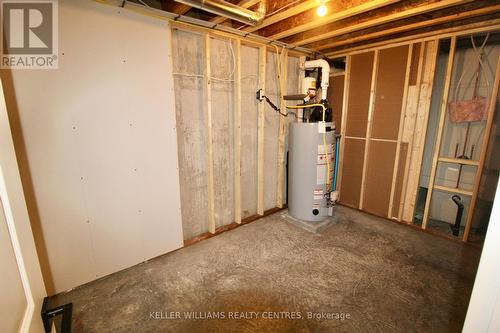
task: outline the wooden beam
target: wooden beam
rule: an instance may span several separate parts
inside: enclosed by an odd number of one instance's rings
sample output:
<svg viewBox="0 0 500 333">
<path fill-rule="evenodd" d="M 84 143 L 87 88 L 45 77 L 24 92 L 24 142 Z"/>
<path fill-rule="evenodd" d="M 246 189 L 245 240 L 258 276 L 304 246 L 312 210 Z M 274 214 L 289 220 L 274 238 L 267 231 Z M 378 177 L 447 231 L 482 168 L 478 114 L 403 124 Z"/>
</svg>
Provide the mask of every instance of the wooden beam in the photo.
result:
<svg viewBox="0 0 500 333">
<path fill-rule="evenodd" d="M 485 161 L 486 159 L 490 136 L 494 118 L 495 110 L 498 100 L 498 95 L 500 83 L 500 57 L 498 57 L 497 65 L 496 69 L 495 80 L 488 110 L 488 116 L 482 141 L 479 163 L 472 193 L 472 197 L 468 211 L 466 223 L 463 237 L 463 241 L 467 241 L 469 236 L 473 216 L 477 201 L 478 194 Z"/>
<path fill-rule="evenodd" d="M 414 44 L 411 44 L 408 49 L 408 54 L 405 77 L 404 88 L 402 100 L 400 120 L 398 132 L 398 137 L 396 147 L 395 163 L 394 163 L 392 179 L 390 197 L 388 209 L 388 218 L 392 218 L 392 213 L 393 209 L 394 199 L 395 192 L 400 160 L 401 144 L 403 132 L 405 116 L 406 112 L 408 91 L 411 68 L 414 49 Z M 409 152 L 408 150 L 407 154 L 408 156 Z"/>
<path fill-rule="evenodd" d="M 456 48 L 456 37 L 452 37 L 450 50 L 446 72 L 444 90 L 441 103 L 441 108 L 439 121 L 437 131 L 437 135 L 434 147 L 433 159 L 429 183 L 422 224 L 422 228 L 426 229 L 429 218 L 432 197 L 435 181 L 438 160 L 441 148 L 442 138 L 446 116 L 450 89 Z"/>
<path fill-rule="evenodd" d="M 417 118 L 415 132 L 413 136 L 416 140 L 412 148 L 412 157 L 409 164 L 417 169 L 410 173 L 407 186 L 407 190 L 403 201 L 404 205 L 404 212 L 403 216 L 407 218 L 407 222 L 411 222 L 413 218 L 418 189 L 427 132 L 429 118 L 436 65 L 437 65 L 439 46 L 439 39 L 426 42 L 426 52 L 424 66 L 424 73 L 420 89 L 420 97 L 417 110 Z"/>
<path fill-rule="evenodd" d="M 279 208 L 283 207 L 283 193 L 285 178 L 285 139 L 287 134 L 287 130 L 288 122 L 286 117 L 279 115 L 279 127 L 278 150 L 278 162 L 277 185 L 276 199 L 277 203 L 276 206 Z M 280 82 L 280 110 L 286 110 L 286 102 L 283 98 L 286 94 L 288 58 L 287 50 L 285 49 L 282 54 L 283 60 L 281 71 L 281 73 L 278 73 Z M 277 54 L 276 57 L 281 56 Z"/>
<path fill-rule="evenodd" d="M 339 166 L 337 178 L 337 190 L 339 194 L 339 202 L 342 194 L 341 190 L 343 167 L 344 153 L 345 149 L 346 131 L 347 112 L 348 108 L 349 87 L 351 68 L 351 56 L 347 56 L 345 63 L 346 65 L 345 69 L 344 86 L 343 101 L 341 123 L 340 138 L 339 153 L 339 157 L 338 166 Z"/>
<path fill-rule="evenodd" d="M 240 224 L 242 219 L 241 214 L 242 214 L 241 201 L 241 148 L 242 144 L 241 139 L 241 106 L 242 96 L 241 73 L 241 40 L 235 40 L 235 62 L 234 91 L 235 96 L 234 99 L 234 106 L 235 112 L 234 119 L 235 123 L 234 126 L 235 145 L 234 166 L 234 182 L 235 222 Z"/>
<path fill-rule="evenodd" d="M 343 11 L 331 14 L 322 18 L 310 21 L 306 23 L 270 36 L 270 38 L 275 39 L 281 39 L 301 32 L 310 30 L 332 22 L 338 21 L 346 18 L 364 13 L 368 11 L 376 9 L 399 1 L 400 0 L 373 0 L 355 7 L 353 7 Z M 452 0 L 457 1 L 459 0 Z"/>
<path fill-rule="evenodd" d="M 208 203 L 209 233 L 215 233 L 215 212 L 214 189 L 214 168 L 213 153 L 212 130 L 212 112 L 211 69 L 211 48 L 210 37 L 207 33 L 205 36 L 205 99 L 206 119 L 207 141 L 207 179 L 208 191 L 207 195 L 208 199 Z"/>
<path fill-rule="evenodd" d="M 461 165 L 468 165 L 475 166 L 479 166 L 479 161 L 469 160 L 465 159 L 453 158 L 443 157 L 439 157 L 438 161 L 440 162 L 449 163 L 453 163 Z"/>
<path fill-rule="evenodd" d="M 410 171 L 411 163 L 411 159 L 413 152 L 413 147 L 416 131 L 418 121 L 419 107 L 419 103 L 422 89 L 422 81 L 424 69 L 424 61 L 425 57 L 426 47 L 425 43 L 420 43 L 420 51 L 417 72 L 416 85 L 415 83 L 416 92 L 416 96 L 414 96 L 415 101 L 410 101 L 415 109 L 411 108 L 414 113 L 411 117 L 412 123 L 409 124 L 410 132 L 408 135 L 409 136 L 408 143 L 408 149 L 406 157 L 404 171 L 403 176 L 402 193 L 400 197 L 398 212 L 396 217 L 398 221 L 401 221 L 402 212 L 406 198 L 408 182 L 408 176 Z M 406 124 L 406 117 L 405 122 Z"/>
<path fill-rule="evenodd" d="M 247 9 L 252 6 L 262 1 L 263 0 L 241 0 L 237 5 L 243 8 L 245 8 Z M 217 24 L 219 24 L 227 20 L 229 20 L 229 18 L 221 16 L 217 16 L 213 18 L 209 21 Z"/>
<path fill-rule="evenodd" d="M 306 58 L 305 56 L 301 56 L 300 58 L 299 56 L 299 69 L 298 82 L 298 86 L 297 90 L 300 94 L 302 91 L 302 83 L 305 77 L 305 70 L 302 69 L 304 64 L 305 64 Z M 304 110 L 305 109 L 298 109 L 297 112 L 297 117 L 296 121 L 299 122 L 303 122 Z"/>
<path fill-rule="evenodd" d="M 243 31 L 249 32 L 253 32 L 293 16 L 316 7 L 319 3 L 315 0 L 307 0 L 302 3 L 287 10 L 285 10 L 280 13 L 276 14 L 264 19 L 261 23 L 256 26 L 244 28 Z"/>
<path fill-rule="evenodd" d="M 258 105 L 258 167 L 257 174 L 258 188 L 257 213 L 262 216 L 264 212 L 264 147 L 265 149 L 264 143 L 265 135 L 264 137 L 265 129 L 265 102 L 260 101 Z M 266 61 L 267 49 L 264 45 L 259 48 L 259 87 L 265 94 L 266 68 Z"/>
<path fill-rule="evenodd" d="M 320 41 L 326 45 L 336 42 L 337 41 L 324 41 L 325 39 L 334 37 L 368 28 L 417 15 L 418 15 L 437 10 L 470 2 L 472 0 L 444 0 L 421 6 L 416 7 L 396 13 L 384 16 L 371 20 L 357 24 L 351 25 L 344 28 L 338 29 L 321 34 L 316 35 L 300 40 L 294 41 L 294 45 L 303 45 L 310 44 L 314 42 Z M 311 47 L 319 49 L 317 50 L 329 48 L 329 46 L 318 45 L 319 43 Z"/>
<path fill-rule="evenodd" d="M 351 55 L 374 50 L 378 50 L 413 43 L 428 41 L 438 39 L 448 38 L 470 34 L 492 31 L 500 29 L 500 19 L 496 19 L 489 21 L 485 21 L 464 25 L 466 26 L 458 26 L 411 35 L 398 38 L 384 40 L 378 42 L 368 43 L 350 48 L 326 53 L 326 56 L 332 58 L 343 57 L 349 54 Z"/>
<path fill-rule="evenodd" d="M 362 210 L 363 208 L 365 187 L 366 183 L 367 171 L 367 166 L 369 154 L 371 135 L 372 131 L 373 117 L 375 105 L 375 99 L 377 79 L 378 73 L 379 55 L 379 51 L 377 49 L 374 53 L 374 57 L 372 75 L 372 79 L 370 93 L 370 97 L 368 114 L 365 147 L 364 153 L 361 185 L 359 205 L 359 209 Z"/>
<path fill-rule="evenodd" d="M 459 20 L 483 15 L 494 12 L 498 12 L 500 9 L 500 5 L 487 7 L 471 11 L 464 12 L 434 19 L 421 21 L 413 24 L 409 24 L 390 29 L 386 29 L 372 33 L 362 35 L 344 40 L 324 43 L 317 47 L 312 47 L 316 50 L 322 50 L 337 47 L 344 45 L 351 44 L 384 36 L 388 36 L 402 32 L 409 31 L 417 29 Z"/>
</svg>

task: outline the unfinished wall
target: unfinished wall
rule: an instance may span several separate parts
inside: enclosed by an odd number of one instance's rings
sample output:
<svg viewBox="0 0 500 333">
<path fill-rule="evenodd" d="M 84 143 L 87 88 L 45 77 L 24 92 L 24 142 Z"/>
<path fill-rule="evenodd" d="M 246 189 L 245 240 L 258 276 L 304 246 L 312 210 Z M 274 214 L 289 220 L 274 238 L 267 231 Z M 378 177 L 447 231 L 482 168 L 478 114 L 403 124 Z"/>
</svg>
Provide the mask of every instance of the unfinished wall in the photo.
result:
<svg viewBox="0 0 500 333">
<path fill-rule="evenodd" d="M 38 70 L 2 71 L 8 110 L 14 133 L 17 152 L 35 238 L 47 288 L 49 293 L 60 292 L 181 247 L 182 237 L 174 105 L 171 66 L 169 62 L 170 45 L 169 25 L 165 22 L 95 2 L 93 1 L 59 1 L 59 41 L 60 57 L 58 70 Z"/>
<path fill-rule="evenodd" d="M 438 127 L 444 84 L 446 67 L 448 59 L 448 52 L 442 51 L 439 56 L 436 72 L 431 108 L 426 140 L 426 146 L 420 179 L 420 186 L 427 188 L 429 184 L 433 156 Z M 474 50 L 470 48 L 458 48 L 456 52 L 453 66 L 449 97 L 449 101 L 471 99 L 474 91 L 475 72 L 478 64 Z M 461 156 L 465 137 L 467 123 L 456 124 L 450 122 L 447 117 L 444 125 L 442 142 L 439 156 L 454 158 L 456 149 Z M 429 216 L 433 219 L 454 224 L 457 210 L 455 204 L 450 199 L 453 193 L 435 190 L 432 196 Z M 497 60 L 500 53 L 500 47 L 486 45 L 483 60 L 486 71 L 482 70 L 477 91 L 480 96 L 491 96 Z M 469 144 L 465 148 L 465 154 L 473 161 L 478 161 L 482 148 L 480 144 L 483 138 L 485 121 L 471 123 Z M 452 188 L 457 186 L 459 167 L 456 163 L 438 162 L 435 184 Z M 473 188 L 477 172 L 477 166 L 462 166 L 459 188 L 470 192 Z M 461 195 L 465 208 L 461 224 L 465 224 L 470 203 L 470 196 Z M 463 72 L 462 84 L 458 85 Z"/>
<path fill-rule="evenodd" d="M 179 157 L 184 239 L 190 239 L 209 231 L 207 152 L 207 123 L 206 114 L 207 90 L 205 78 L 205 33 L 178 29 L 173 29 L 173 55 L 176 99 L 176 112 L 178 125 Z M 212 135 L 213 157 L 215 228 L 235 222 L 235 175 L 234 171 L 235 145 L 235 101 L 236 41 L 213 36 L 210 40 Z M 254 98 L 259 86 L 259 49 L 255 46 L 241 45 L 241 178 L 241 215 L 243 219 L 257 214 L 258 198 L 258 136 L 259 132 L 258 115 L 259 102 Z M 279 148 L 278 143 L 280 115 L 265 104 L 264 113 L 264 143 L 263 150 L 264 172 L 263 193 L 264 211 L 277 207 L 278 166 Z M 275 52 L 268 50 L 266 54 L 265 71 L 265 95 L 279 106 L 279 82 L 277 76 L 277 57 Z M 289 56 L 287 68 L 288 79 L 286 89 L 296 94 L 298 83 L 298 58 Z"/>
<path fill-rule="evenodd" d="M 366 169 L 363 208 L 367 211 L 380 216 L 387 216 L 390 203 L 396 155 L 400 153 L 397 148 L 397 141 L 399 136 L 401 115 L 404 104 L 403 98 L 406 87 L 405 82 L 407 71 L 408 45 L 385 49 L 379 52 L 375 84 L 373 113 L 371 117 L 371 123 L 367 164 Z"/>
<path fill-rule="evenodd" d="M 364 153 L 366 140 L 366 133 L 368 118 L 368 113 L 370 102 L 370 95 L 374 58 L 374 52 L 368 52 L 360 54 L 353 55 L 350 60 L 351 61 L 350 72 L 348 77 L 349 83 L 349 90 L 345 92 L 347 95 L 347 102 L 345 120 L 346 118 L 345 128 L 344 145 L 341 186 L 340 202 L 344 204 L 355 208 L 359 207 L 360 199 L 363 168 Z"/>
</svg>

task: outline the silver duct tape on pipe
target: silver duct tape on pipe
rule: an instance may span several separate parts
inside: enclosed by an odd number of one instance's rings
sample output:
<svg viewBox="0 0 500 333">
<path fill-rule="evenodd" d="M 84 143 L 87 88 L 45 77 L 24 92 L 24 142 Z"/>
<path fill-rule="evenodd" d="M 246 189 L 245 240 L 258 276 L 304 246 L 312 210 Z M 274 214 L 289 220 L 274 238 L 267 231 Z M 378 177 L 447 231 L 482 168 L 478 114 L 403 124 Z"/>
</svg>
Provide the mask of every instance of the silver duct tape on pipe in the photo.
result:
<svg viewBox="0 0 500 333">
<path fill-rule="evenodd" d="M 260 22 L 264 18 L 264 14 L 252 11 L 247 9 L 222 0 L 174 0 L 174 1 L 209 12 L 217 15 L 226 17 L 240 22 L 246 24 L 254 26 Z"/>
</svg>

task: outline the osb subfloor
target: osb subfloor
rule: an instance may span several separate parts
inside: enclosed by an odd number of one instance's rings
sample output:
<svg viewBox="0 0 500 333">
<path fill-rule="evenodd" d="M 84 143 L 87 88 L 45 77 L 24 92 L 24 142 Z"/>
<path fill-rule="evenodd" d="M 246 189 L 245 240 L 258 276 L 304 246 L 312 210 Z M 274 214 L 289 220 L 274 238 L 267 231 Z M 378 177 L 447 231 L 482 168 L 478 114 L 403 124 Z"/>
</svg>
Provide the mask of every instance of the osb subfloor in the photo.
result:
<svg viewBox="0 0 500 333">
<path fill-rule="evenodd" d="M 67 293 L 54 297 L 50 303 L 54 304 L 74 303 L 73 324 L 74 332 L 362 332 L 460 332 L 463 323 L 480 254 L 475 248 L 414 230 L 408 227 L 377 218 L 343 207 L 337 207 L 335 212 L 341 216 L 340 222 L 326 230 L 320 235 L 307 232 L 284 221 L 278 213 L 223 234 L 91 283 Z M 205 319 L 189 320 L 181 319 L 191 311 L 197 312 L 197 317 L 209 317 L 208 312 L 221 312 L 225 319 Z M 229 319 L 230 313 L 240 311 L 257 312 L 258 319 Z M 309 312 L 320 314 L 333 313 L 332 319 L 306 319 Z M 268 319 L 269 317 L 286 316 L 291 311 L 303 319 Z M 180 319 L 167 319 L 171 312 L 179 312 Z M 337 320 L 336 313 L 349 315 L 351 319 Z"/>
</svg>

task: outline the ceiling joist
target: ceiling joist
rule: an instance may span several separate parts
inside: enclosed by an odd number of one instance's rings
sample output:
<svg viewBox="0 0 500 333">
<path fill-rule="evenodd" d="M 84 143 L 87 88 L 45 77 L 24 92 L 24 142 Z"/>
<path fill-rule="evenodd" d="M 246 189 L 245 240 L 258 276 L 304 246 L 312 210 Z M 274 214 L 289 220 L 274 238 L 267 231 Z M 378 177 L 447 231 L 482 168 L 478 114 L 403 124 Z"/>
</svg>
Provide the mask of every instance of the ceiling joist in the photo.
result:
<svg viewBox="0 0 500 333">
<path fill-rule="evenodd" d="M 340 29 L 334 30 L 326 33 L 295 41 L 294 44 L 299 45 L 303 45 L 310 44 L 314 42 L 320 41 L 322 42 L 316 43 L 312 46 L 313 48 L 317 47 L 324 42 L 325 39 L 342 35 L 348 33 L 372 27 L 386 23 L 433 11 L 471 2 L 473 0 L 445 0 L 413 8 L 400 12 L 378 18 Z M 274 36 L 271 38 L 279 39 Z"/>
<path fill-rule="evenodd" d="M 340 12 L 334 13 L 319 19 L 311 21 L 281 32 L 275 34 L 269 37 L 273 39 L 280 39 L 302 32 L 314 29 L 323 25 L 344 19 L 350 17 L 364 13 L 368 11 L 372 10 L 395 3 L 400 0 L 373 0 L 360 5 Z"/>
<path fill-rule="evenodd" d="M 500 4 L 495 6 L 487 7 L 459 13 L 433 19 L 421 21 L 416 23 L 403 25 L 390 29 L 385 29 L 375 32 L 361 35 L 357 37 L 351 38 L 345 40 L 328 42 L 324 41 L 318 42 L 314 46 L 314 50 L 324 50 L 355 43 L 380 37 L 396 34 L 402 32 L 409 31 L 432 26 L 456 20 L 459 20 L 484 15 L 500 11 Z"/>
</svg>

